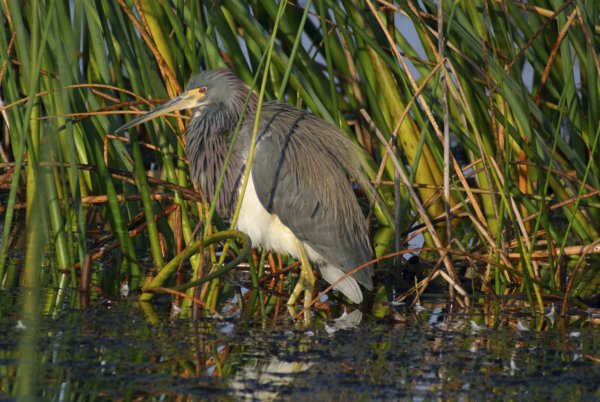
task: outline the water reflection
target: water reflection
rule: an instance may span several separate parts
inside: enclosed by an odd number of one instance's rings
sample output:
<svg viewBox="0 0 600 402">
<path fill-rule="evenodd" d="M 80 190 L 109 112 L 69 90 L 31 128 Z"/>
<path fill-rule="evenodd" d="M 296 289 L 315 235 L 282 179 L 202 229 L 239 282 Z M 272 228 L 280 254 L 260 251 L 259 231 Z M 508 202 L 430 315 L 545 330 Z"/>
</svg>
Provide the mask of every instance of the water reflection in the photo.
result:
<svg viewBox="0 0 600 402">
<path fill-rule="evenodd" d="M 283 397 L 282 391 L 290 398 L 290 391 L 292 383 L 298 383 L 310 377 L 306 372 L 312 367 L 319 363 L 319 367 L 315 367 L 316 370 L 321 370 L 328 365 L 327 361 L 317 362 L 322 359 L 305 360 L 301 353 L 303 350 L 310 353 L 311 337 L 315 336 L 314 332 L 305 330 L 304 335 L 308 343 L 300 342 L 299 355 L 300 360 L 281 360 L 278 356 L 273 356 L 264 361 L 246 366 L 234 376 L 230 384 L 235 391 L 235 395 L 241 400 L 251 401 L 255 400 L 264 401 L 274 401 Z M 324 330 L 331 336 L 340 331 L 357 329 L 362 320 L 362 314 L 358 309 L 350 313 L 346 313 L 329 323 L 324 323 Z M 311 394 L 309 387 L 300 388 L 300 392 L 294 395 L 294 400 L 302 400 Z M 322 393 L 318 398 L 323 398 L 327 396 L 333 397 L 335 395 L 326 395 Z M 354 400 L 349 394 L 344 400 Z M 292 331 L 287 334 L 293 337 Z"/>
<path fill-rule="evenodd" d="M 423 304 L 421 312 L 400 309 L 385 319 L 378 319 L 353 312 L 336 321 L 323 322 L 310 329 L 295 329 L 290 326 L 244 327 L 238 321 L 171 319 L 168 312 L 148 312 L 135 303 L 121 302 L 117 304 L 91 303 L 87 310 L 64 310 L 60 315 L 45 318 L 40 327 L 38 350 L 42 400 L 130 399 L 260 400 L 333 401 L 413 399 L 418 400 L 558 399 L 571 400 L 599 398 L 600 363 L 594 362 L 600 355 L 600 327 L 583 323 L 566 327 L 560 318 L 542 316 L 535 320 L 520 316 L 521 328 L 517 328 L 516 317 L 500 317 L 494 326 L 487 325 L 481 315 L 449 313 L 442 305 Z M 1 396 L 10 396 L 14 382 L 18 339 L 25 329 L 17 327 L 18 315 L 3 312 L 0 322 L 0 352 Z"/>
</svg>

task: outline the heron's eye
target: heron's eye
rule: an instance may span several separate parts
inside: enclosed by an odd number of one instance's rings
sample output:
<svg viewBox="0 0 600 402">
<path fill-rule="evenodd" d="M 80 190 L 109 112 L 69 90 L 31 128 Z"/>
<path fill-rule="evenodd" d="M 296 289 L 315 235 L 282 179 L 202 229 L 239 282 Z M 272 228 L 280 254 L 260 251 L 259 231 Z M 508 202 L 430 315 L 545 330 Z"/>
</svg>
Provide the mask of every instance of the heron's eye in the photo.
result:
<svg viewBox="0 0 600 402">
<path fill-rule="evenodd" d="M 199 89 L 198 87 L 198 92 L 201 94 L 205 94 L 207 91 L 207 87 L 200 87 Z"/>
</svg>

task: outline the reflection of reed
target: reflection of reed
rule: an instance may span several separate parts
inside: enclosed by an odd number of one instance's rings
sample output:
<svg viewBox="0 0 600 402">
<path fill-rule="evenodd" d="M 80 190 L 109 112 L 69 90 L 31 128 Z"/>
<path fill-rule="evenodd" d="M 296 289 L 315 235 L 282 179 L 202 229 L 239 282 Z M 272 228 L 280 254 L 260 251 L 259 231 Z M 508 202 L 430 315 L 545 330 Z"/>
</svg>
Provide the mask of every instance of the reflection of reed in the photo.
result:
<svg viewBox="0 0 600 402">
<path fill-rule="evenodd" d="M 397 322 L 370 321 L 357 328 L 362 316 L 361 312 L 353 312 L 309 331 L 303 330 L 247 328 L 238 321 L 172 319 L 166 312 L 158 313 L 147 303 L 146 320 L 139 320 L 141 312 L 125 302 L 116 303 L 100 298 L 86 310 L 67 310 L 58 318 L 45 317 L 39 326 L 37 350 L 41 361 L 36 366 L 40 400 L 61 400 L 62 395 L 70 394 L 72 400 L 87 400 L 91 394 L 107 400 L 257 400 L 298 401 L 493 400 L 597 400 L 599 328 L 584 324 L 585 316 L 564 318 L 550 314 L 529 317 L 526 310 L 498 315 L 496 325 L 487 325 L 484 313 L 454 311 L 441 304 L 433 305 L 425 301 L 418 311 L 396 309 L 405 319 Z M 1 394 L 16 384 L 19 339 L 30 328 L 27 321 L 7 324 L 2 320 L 0 346 Z"/>
</svg>

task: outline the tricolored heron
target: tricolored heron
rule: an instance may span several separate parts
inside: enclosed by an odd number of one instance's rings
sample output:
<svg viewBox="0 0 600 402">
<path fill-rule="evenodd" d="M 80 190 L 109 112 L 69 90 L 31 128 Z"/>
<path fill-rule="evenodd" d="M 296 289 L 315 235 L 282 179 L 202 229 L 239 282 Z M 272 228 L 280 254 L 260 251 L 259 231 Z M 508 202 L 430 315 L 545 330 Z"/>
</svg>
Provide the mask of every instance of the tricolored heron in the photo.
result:
<svg viewBox="0 0 600 402">
<path fill-rule="evenodd" d="M 255 146 L 255 154 L 237 223 L 237 229 L 247 234 L 254 245 L 298 258 L 303 262 L 300 278 L 288 302 L 291 307 L 303 290 L 305 307 L 310 304 L 315 279 L 308 261 L 315 263 L 324 279 L 332 284 L 357 267 L 368 262 L 372 257 L 367 225 L 347 175 L 358 177 L 362 174 L 356 145 L 342 135 L 339 129 L 307 112 L 276 101 L 267 101 L 262 104 Z M 184 93 L 156 109 L 133 120 L 116 131 L 121 131 L 172 111 L 189 109 L 193 112 L 186 131 L 187 153 L 192 177 L 206 198 L 212 199 L 238 120 L 243 119 L 217 202 L 218 212 L 223 216 L 231 216 L 240 193 L 244 172 L 251 146 L 258 101 L 256 94 L 252 93 L 243 117 L 243 106 L 251 90 L 234 73 L 226 69 L 216 69 L 203 72 L 191 79 Z M 372 287 L 373 266 L 367 266 L 342 280 L 334 287 L 355 303 L 362 303 L 363 297 L 359 284 L 371 291 Z"/>
</svg>

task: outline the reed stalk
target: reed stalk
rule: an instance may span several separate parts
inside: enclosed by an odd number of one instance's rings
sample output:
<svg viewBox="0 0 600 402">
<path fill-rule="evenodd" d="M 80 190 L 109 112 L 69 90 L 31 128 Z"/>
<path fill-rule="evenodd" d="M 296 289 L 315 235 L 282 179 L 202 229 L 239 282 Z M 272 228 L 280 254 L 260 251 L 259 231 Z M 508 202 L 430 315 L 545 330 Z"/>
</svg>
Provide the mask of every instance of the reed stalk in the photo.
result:
<svg viewBox="0 0 600 402">
<path fill-rule="evenodd" d="M 179 94 L 190 76 L 209 67 L 229 66 L 253 88 L 259 78 L 261 99 L 276 99 L 304 108 L 334 124 L 364 149 L 364 163 L 378 195 L 374 201 L 361 196 L 366 215 L 372 216 L 374 249 L 380 262 L 378 270 L 406 282 L 392 292 L 416 299 L 433 277 L 457 291 L 472 284 L 472 294 L 525 296 L 532 309 L 541 310 L 549 294 L 570 301 L 575 296 L 585 299 L 600 293 L 597 242 L 600 230 L 599 96 L 600 88 L 600 16 L 598 2 L 564 1 L 507 2 L 487 0 L 457 2 L 428 0 L 397 2 L 366 0 L 283 2 L 227 0 L 220 2 L 122 0 L 76 1 L 8 2 L 0 8 L 2 22 L 0 40 L 0 94 L 3 120 L 0 167 L 3 230 L 0 248 L 0 283 L 3 288 L 16 286 L 24 280 L 9 258 L 15 247 L 31 236 L 28 227 L 38 195 L 43 196 L 44 220 L 38 220 L 52 258 L 53 275 L 40 277 L 44 285 L 63 287 L 78 284 L 81 264 L 106 253 L 105 245 L 112 243 L 117 275 L 104 291 L 115 294 L 123 281 L 138 289 L 145 275 L 152 286 L 155 270 L 164 287 L 177 270 L 177 286 L 185 283 L 187 265 L 173 265 L 189 244 L 195 244 L 194 227 L 204 225 L 199 237 L 210 238 L 227 226 L 216 217 L 214 204 L 197 203 L 184 188 L 192 189 L 183 138 L 187 119 L 184 114 L 137 128 L 128 138 L 111 135 L 126 120 L 123 116 Z M 194 278 L 203 281 L 202 302 L 216 310 L 234 291 L 217 279 L 208 285 L 199 270 L 204 262 L 197 254 L 190 258 Z M 253 286 L 260 287 L 261 316 L 276 311 L 257 270 Z M 217 259 L 216 243 L 206 249 L 214 268 L 223 265 L 225 257 L 242 252 L 232 242 Z M 401 267 L 412 254 L 421 257 L 422 269 L 410 274 Z M 282 289 L 283 275 L 274 275 L 270 286 Z M 248 302 L 249 320 L 259 312 Z M 87 202 L 95 196 L 105 197 L 102 203 Z M 162 180 L 149 178 L 150 167 Z M 48 146 L 43 159 L 38 148 Z M 199 293 L 189 289 L 188 298 Z M 50 166 L 43 175 L 40 166 Z"/>
</svg>

